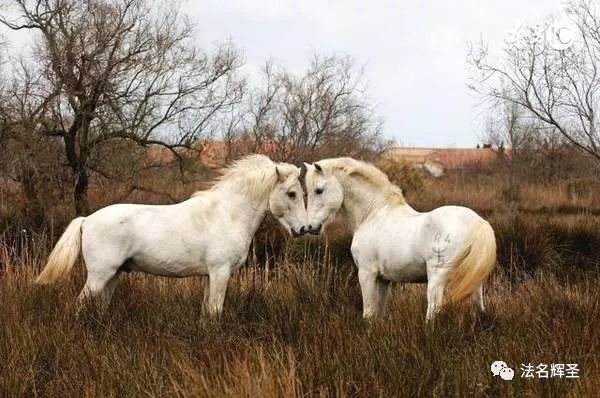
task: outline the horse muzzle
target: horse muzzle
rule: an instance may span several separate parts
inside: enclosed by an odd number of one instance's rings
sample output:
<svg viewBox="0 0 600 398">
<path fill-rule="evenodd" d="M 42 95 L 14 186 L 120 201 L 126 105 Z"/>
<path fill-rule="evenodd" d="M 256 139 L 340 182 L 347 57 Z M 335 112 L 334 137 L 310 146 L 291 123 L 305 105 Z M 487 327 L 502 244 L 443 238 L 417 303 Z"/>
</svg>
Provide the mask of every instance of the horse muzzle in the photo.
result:
<svg viewBox="0 0 600 398">
<path fill-rule="evenodd" d="M 307 233 L 308 231 L 305 226 L 301 226 L 299 230 L 294 229 L 296 228 L 291 228 L 292 236 L 295 238 L 303 235 Z"/>
<path fill-rule="evenodd" d="M 307 230 L 308 233 L 314 235 L 319 235 L 321 231 L 322 227 L 322 224 L 315 227 L 309 224 Z"/>
</svg>

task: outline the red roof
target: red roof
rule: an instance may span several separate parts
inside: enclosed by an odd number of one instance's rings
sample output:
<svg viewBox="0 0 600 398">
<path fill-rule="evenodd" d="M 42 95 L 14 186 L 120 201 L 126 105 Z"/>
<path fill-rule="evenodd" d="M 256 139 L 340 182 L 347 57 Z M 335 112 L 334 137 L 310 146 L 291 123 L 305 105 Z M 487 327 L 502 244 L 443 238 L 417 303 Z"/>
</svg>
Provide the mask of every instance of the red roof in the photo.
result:
<svg viewBox="0 0 600 398">
<path fill-rule="evenodd" d="M 226 165 L 232 157 L 231 149 L 243 152 L 252 152 L 246 150 L 244 142 L 233 143 L 233 149 L 228 142 L 221 141 L 206 141 L 197 144 L 199 152 L 183 149 L 177 149 L 178 153 L 187 154 L 190 156 L 199 158 L 199 162 L 204 165 L 217 168 Z M 169 149 L 165 147 L 157 145 L 152 145 L 147 147 L 147 155 L 148 159 L 154 162 L 162 164 L 169 164 L 175 161 L 176 157 L 174 153 Z M 259 147 L 259 152 L 268 155 L 274 153 L 277 148 L 277 144 L 273 142 L 264 142 Z"/>
<path fill-rule="evenodd" d="M 384 152 L 384 156 L 414 164 L 423 164 L 427 163 L 441 166 L 446 169 L 455 169 L 482 162 L 487 163 L 497 158 L 498 151 L 490 148 L 423 148 L 403 147 L 396 145 L 391 145 Z M 198 157 L 200 163 L 210 167 L 223 167 L 233 157 L 230 149 L 243 153 L 258 152 L 270 155 L 274 154 L 278 148 L 278 144 L 273 142 L 263 142 L 257 149 L 243 141 L 234 142 L 232 149 L 229 143 L 222 141 L 204 141 L 196 145 L 202 150 L 198 153 L 187 150 L 179 150 L 182 154 L 188 152 L 190 156 Z M 147 147 L 148 159 L 156 163 L 169 164 L 175 161 L 175 156 L 172 151 L 164 147 L 155 145 Z"/>
</svg>

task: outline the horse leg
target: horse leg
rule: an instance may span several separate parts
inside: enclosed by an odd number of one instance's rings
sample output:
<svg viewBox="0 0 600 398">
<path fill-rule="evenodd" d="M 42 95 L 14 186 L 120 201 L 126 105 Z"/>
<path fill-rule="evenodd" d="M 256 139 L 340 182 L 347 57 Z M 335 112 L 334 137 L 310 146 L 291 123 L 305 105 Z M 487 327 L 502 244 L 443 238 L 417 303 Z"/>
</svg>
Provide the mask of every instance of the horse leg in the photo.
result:
<svg viewBox="0 0 600 398">
<path fill-rule="evenodd" d="M 377 273 L 359 268 L 358 275 L 362 294 L 363 304 L 363 318 L 370 319 L 378 315 L 380 308 L 380 291 L 377 279 Z"/>
<path fill-rule="evenodd" d="M 442 306 L 444 289 L 446 284 L 446 277 L 447 271 L 437 269 L 433 269 L 433 267 L 428 267 L 427 301 L 426 321 L 431 321 Z"/>
<path fill-rule="evenodd" d="M 100 273 L 88 271 L 88 274 L 86 282 L 78 297 L 78 307 L 77 312 L 79 313 L 88 302 L 93 300 L 98 309 L 103 312 L 107 309 L 115 289 L 118 283 L 118 272 L 106 272 Z"/>
<path fill-rule="evenodd" d="M 205 279 L 203 289 L 204 287 L 203 297 L 203 301 L 202 308 L 203 312 L 207 313 L 208 311 L 210 292 L 210 279 L 208 276 L 203 279 Z"/>
<path fill-rule="evenodd" d="M 118 283 L 119 270 L 127 260 L 126 254 L 119 242 L 113 241 L 100 236 L 98 231 L 93 228 L 85 231 L 82 238 L 82 252 L 87 271 L 87 277 L 86 282 L 78 298 L 78 313 L 88 301 L 93 301 L 97 308 L 102 312 L 106 310 L 110 302 L 115 289 Z"/>
<path fill-rule="evenodd" d="M 226 293 L 228 281 L 229 281 L 231 272 L 229 267 L 225 267 L 209 274 L 209 284 L 208 288 L 209 292 L 207 304 L 205 308 L 209 315 L 212 316 L 220 315 L 222 311 L 224 301 Z"/>
<path fill-rule="evenodd" d="M 377 291 L 378 311 L 379 314 L 383 315 L 387 302 L 388 295 L 390 288 L 390 282 L 386 280 L 380 279 L 382 278 L 377 278 L 375 282 Z"/>
<path fill-rule="evenodd" d="M 118 271 L 109 281 L 106 285 L 102 293 L 102 299 L 104 303 L 105 307 L 107 307 L 110 303 L 115 290 L 119 282 L 119 277 L 120 273 Z"/>
<path fill-rule="evenodd" d="M 480 285 L 472 294 L 472 299 L 474 303 L 480 311 L 480 312 L 484 312 L 485 308 L 483 298 L 483 285 Z"/>
</svg>

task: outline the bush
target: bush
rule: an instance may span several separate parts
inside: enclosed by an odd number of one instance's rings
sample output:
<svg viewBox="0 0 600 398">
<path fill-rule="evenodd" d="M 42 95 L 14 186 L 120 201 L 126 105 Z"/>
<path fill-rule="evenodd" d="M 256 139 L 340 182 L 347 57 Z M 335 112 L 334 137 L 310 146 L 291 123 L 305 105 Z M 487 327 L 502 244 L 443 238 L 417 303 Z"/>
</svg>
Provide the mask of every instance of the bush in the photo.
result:
<svg viewBox="0 0 600 398">
<path fill-rule="evenodd" d="M 399 186 L 405 195 L 416 195 L 421 194 L 425 191 L 427 179 L 424 171 L 417 169 L 411 165 L 403 161 L 399 161 L 387 158 L 381 158 L 374 164 L 386 174 L 391 182 Z"/>
</svg>

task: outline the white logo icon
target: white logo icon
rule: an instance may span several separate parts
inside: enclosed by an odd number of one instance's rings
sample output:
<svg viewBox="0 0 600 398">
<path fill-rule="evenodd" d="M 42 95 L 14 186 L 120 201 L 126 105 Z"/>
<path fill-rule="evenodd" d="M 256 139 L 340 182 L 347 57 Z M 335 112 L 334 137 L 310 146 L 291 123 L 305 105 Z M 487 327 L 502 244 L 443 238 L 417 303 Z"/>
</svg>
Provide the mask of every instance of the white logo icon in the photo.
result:
<svg viewBox="0 0 600 398">
<path fill-rule="evenodd" d="M 493 362 L 490 368 L 491 371 L 494 376 L 499 376 L 504 380 L 512 380 L 514 376 L 514 372 L 512 368 L 508 367 L 506 363 L 503 361 L 497 361 Z"/>
<path fill-rule="evenodd" d="M 504 380 L 508 380 L 506 381 L 512 380 L 514 376 L 514 372 L 512 368 L 506 367 L 500 371 L 500 377 Z"/>
<path fill-rule="evenodd" d="M 500 372 L 502 369 L 507 367 L 507 365 L 505 362 L 501 361 L 496 361 L 492 363 L 491 368 L 491 372 L 492 372 L 494 376 L 498 376 L 500 373 Z"/>
</svg>

